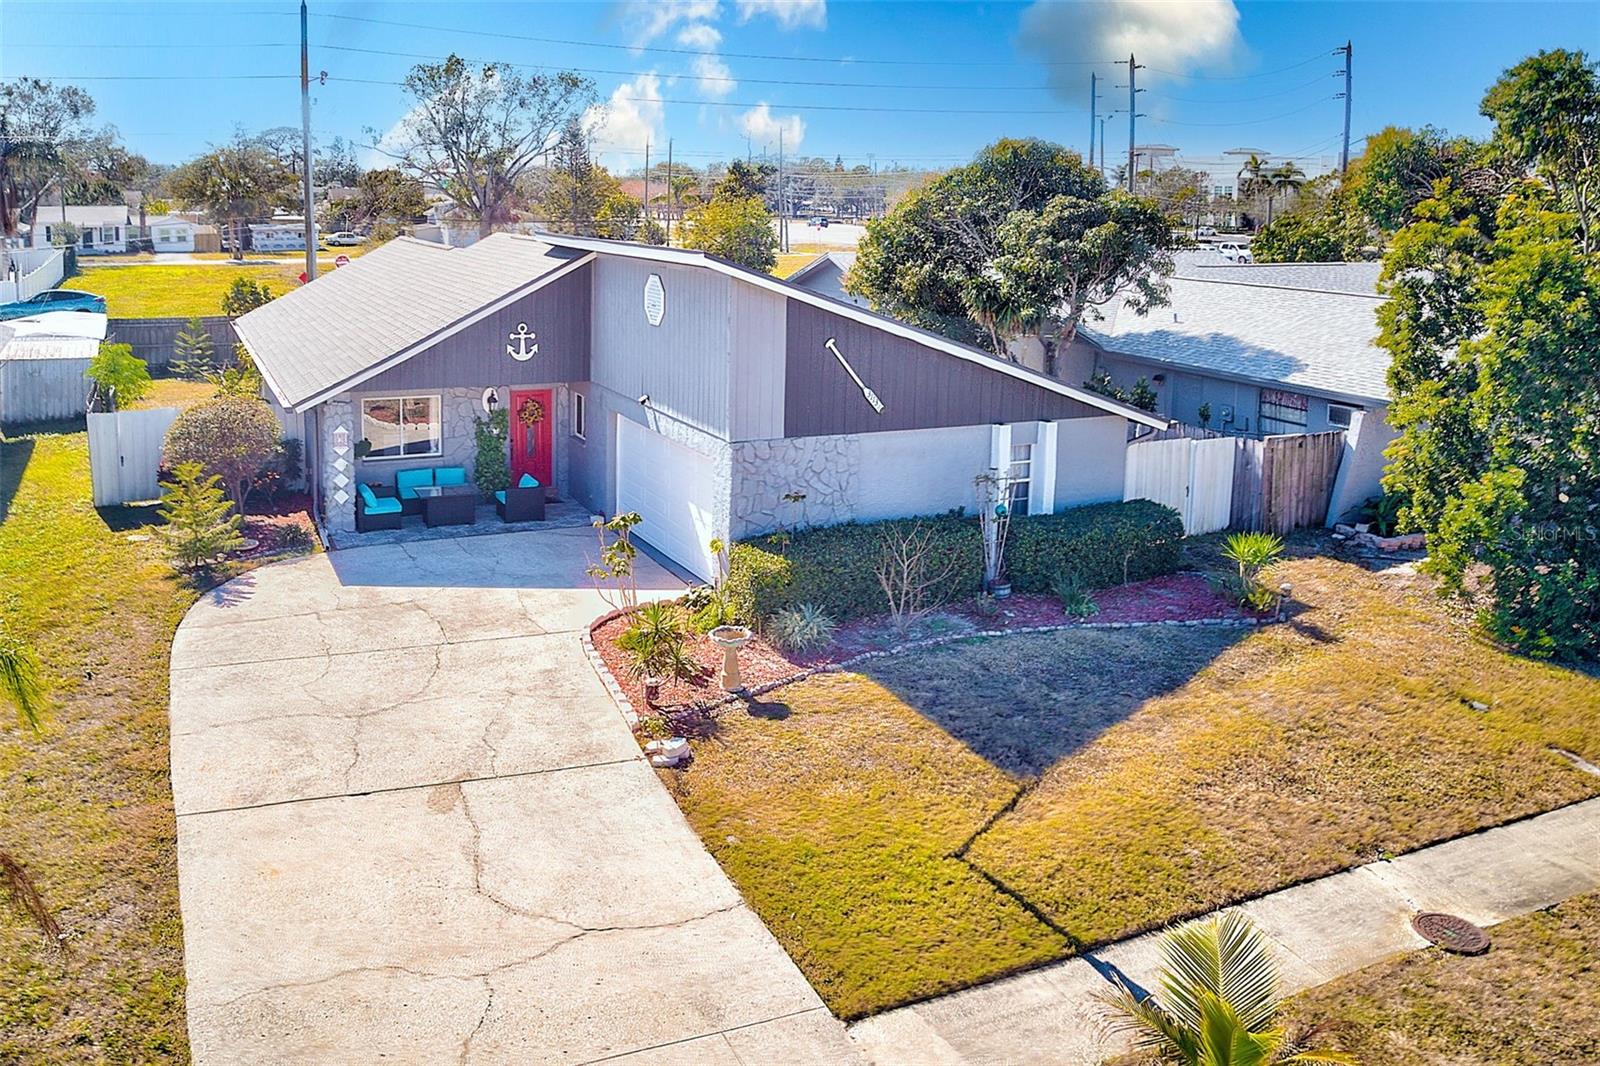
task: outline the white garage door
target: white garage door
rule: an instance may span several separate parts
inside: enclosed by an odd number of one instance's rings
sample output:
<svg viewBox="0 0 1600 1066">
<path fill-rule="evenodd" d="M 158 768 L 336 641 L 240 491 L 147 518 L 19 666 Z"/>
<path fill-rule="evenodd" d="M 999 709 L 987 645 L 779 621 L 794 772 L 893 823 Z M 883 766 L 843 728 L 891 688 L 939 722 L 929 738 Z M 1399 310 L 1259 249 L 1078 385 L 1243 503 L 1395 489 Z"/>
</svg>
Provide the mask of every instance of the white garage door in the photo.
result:
<svg viewBox="0 0 1600 1066">
<path fill-rule="evenodd" d="M 712 459 L 629 419 L 618 419 L 617 459 L 618 513 L 637 511 L 644 519 L 635 529 L 635 536 L 702 579 L 710 579 L 714 564 L 707 545 L 716 534 L 714 523 L 715 477 Z"/>
</svg>

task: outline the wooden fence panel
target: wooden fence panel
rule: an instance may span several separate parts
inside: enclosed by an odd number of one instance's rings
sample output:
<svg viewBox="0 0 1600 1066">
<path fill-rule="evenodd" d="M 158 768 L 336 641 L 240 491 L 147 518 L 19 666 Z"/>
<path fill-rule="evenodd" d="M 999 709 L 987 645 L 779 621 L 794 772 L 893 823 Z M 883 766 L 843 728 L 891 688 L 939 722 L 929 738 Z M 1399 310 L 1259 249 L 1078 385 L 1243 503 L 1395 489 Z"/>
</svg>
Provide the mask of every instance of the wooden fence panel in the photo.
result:
<svg viewBox="0 0 1600 1066">
<path fill-rule="evenodd" d="M 1335 478 L 1343 455 L 1344 431 L 1331 431 L 1323 433 L 1267 437 L 1262 441 L 1261 512 L 1259 528 L 1282 535 L 1301 527 L 1322 525 L 1325 521 Z"/>
<path fill-rule="evenodd" d="M 144 360 L 151 368 L 168 366 L 172 360 L 177 336 L 187 326 L 188 318 L 115 318 L 108 321 L 107 341 L 131 344 L 135 356 Z M 220 365 L 231 365 L 236 337 L 231 320 L 224 316 L 203 316 L 200 322 L 212 339 L 215 361 Z"/>
<path fill-rule="evenodd" d="M 90 414 L 87 418 L 93 502 L 98 507 L 154 499 L 160 497 L 159 470 L 165 435 L 179 413 L 175 407 Z"/>
</svg>

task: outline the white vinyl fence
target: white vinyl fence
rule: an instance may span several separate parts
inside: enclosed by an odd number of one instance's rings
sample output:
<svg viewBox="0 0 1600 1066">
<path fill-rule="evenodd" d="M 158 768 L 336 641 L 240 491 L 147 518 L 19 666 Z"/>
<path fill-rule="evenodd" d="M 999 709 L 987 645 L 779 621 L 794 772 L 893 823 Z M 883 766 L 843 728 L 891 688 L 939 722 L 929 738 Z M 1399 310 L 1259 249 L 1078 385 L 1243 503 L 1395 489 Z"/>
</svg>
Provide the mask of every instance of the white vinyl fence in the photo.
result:
<svg viewBox="0 0 1600 1066">
<path fill-rule="evenodd" d="M 1211 439 L 1173 439 L 1130 444 L 1127 449 L 1124 500 L 1146 499 L 1172 507 L 1182 516 L 1186 534 L 1193 535 L 1228 528 L 1232 509 L 1235 461 L 1238 444 L 1232 437 Z"/>
<path fill-rule="evenodd" d="M 64 276 L 64 252 L 60 249 L 20 249 L 0 252 L 0 303 L 14 302 L 27 299 L 58 284 Z M 12 271 L 13 265 L 16 269 L 15 280 Z"/>
<path fill-rule="evenodd" d="M 154 499 L 160 497 L 159 470 L 165 434 L 180 412 L 174 408 L 149 409 L 87 414 L 87 423 L 91 468 L 93 504 L 97 507 Z"/>
</svg>

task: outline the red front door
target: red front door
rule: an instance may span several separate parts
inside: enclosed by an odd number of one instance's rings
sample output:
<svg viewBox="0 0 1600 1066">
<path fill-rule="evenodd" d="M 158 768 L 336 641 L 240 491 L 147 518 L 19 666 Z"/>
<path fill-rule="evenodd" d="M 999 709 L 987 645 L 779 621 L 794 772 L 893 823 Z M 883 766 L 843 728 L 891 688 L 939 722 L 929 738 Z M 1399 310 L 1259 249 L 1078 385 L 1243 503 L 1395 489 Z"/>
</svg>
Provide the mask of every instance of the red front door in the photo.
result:
<svg viewBox="0 0 1600 1066">
<path fill-rule="evenodd" d="M 552 389 L 536 390 L 512 390 L 510 402 L 510 435 L 512 484 L 516 484 L 524 473 L 532 475 L 548 491 L 553 485 L 553 425 L 555 414 Z"/>
</svg>

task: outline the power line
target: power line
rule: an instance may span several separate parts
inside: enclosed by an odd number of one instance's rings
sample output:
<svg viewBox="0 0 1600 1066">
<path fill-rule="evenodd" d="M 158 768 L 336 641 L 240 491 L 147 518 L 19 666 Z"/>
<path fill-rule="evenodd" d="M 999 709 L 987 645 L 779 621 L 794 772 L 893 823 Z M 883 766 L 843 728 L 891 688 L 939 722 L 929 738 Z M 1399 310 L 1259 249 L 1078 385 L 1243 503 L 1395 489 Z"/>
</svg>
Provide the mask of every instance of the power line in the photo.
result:
<svg viewBox="0 0 1600 1066">
<path fill-rule="evenodd" d="M 466 29 L 462 27 L 421 24 L 334 13 L 319 13 L 312 17 L 349 21 L 407 29 L 487 37 L 498 40 L 515 40 L 578 47 L 587 47 L 627 51 L 635 54 L 643 52 L 690 56 L 709 54 L 704 50 L 699 49 L 589 41 Z M 1016 60 L 954 60 L 947 58 L 919 60 L 873 59 L 730 52 L 717 52 L 720 57 L 768 61 L 825 63 L 847 65 L 932 66 L 944 68 L 955 66 L 1016 66 Z M 1045 66 L 1114 66 L 1118 61 L 1082 61 L 1045 61 Z"/>
<path fill-rule="evenodd" d="M 1274 121 L 1302 113 L 1337 97 L 1327 96 L 1313 101 L 1303 107 L 1271 116 L 1256 119 L 1233 122 L 1214 123 L 1204 122 L 1188 122 L 1157 117 L 1150 120 L 1167 125 L 1216 128 L 1259 124 Z"/>
<path fill-rule="evenodd" d="M 1306 59 L 1290 65 L 1256 73 L 1240 75 L 1212 75 L 1189 73 L 1152 67 L 1147 69 L 1172 76 L 1197 80 L 1226 81 L 1245 80 L 1269 76 L 1297 69 L 1325 59 L 1326 53 L 1320 51 Z"/>
<path fill-rule="evenodd" d="M 1225 106 L 1240 103 L 1279 98 L 1290 95 L 1306 88 L 1324 83 L 1326 79 L 1321 76 L 1316 78 L 1276 92 L 1247 97 L 1240 97 L 1222 100 L 1170 96 L 1159 91 L 1151 91 L 1151 97 L 1177 102 L 1217 106 Z"/>
</svg>

